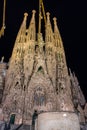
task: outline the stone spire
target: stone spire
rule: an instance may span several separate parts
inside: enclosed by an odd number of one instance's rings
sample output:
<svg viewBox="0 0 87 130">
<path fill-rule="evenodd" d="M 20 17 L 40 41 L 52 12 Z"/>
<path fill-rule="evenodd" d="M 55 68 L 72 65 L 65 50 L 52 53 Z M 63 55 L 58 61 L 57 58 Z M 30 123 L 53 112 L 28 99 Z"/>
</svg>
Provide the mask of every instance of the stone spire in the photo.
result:
<svg viewBox="0 0 87 130">
<path fill-rule="evenodd" d="M 57 18 L 55 17 L 53 18 L 54 24 L 54 35 L 55 41 L 55 45 L 58 49 L 59 46 L 60 48 L 63 47 L 62 39 L 61 38 L 59 30 L 57 24 Z"/>
<path fill-rule="evenodd" d="M 58 99 L 59 97 L 60 99 L 58 104 L 61 104 L 57 106 L 60 106 L 60 108 L 58 109 L 63 110 L 71 110 L 69 111 L 73 110 L 73 106 L 71 92 L 70 85 L 70 81 L 68 73 L 67 65 L 66 63 L 65 54 L 63 46 L 63 44 L 59 31 L 57 24 L 56 18 L 53 18 L 54 22 L 54 44 L 56 48 L 56 91 L 58 95 Z"/>
<path fill-rule="evenodd" d="M 28 14 L 26 13 L 24 13 L 24 19 L 19 30 L 16 40 L 17 44 L 19 41 L 20 43 L 23 42 L 21 43 L 25 42 L 25 38 L 26 28 L 26 23 Z"/>
<path fill-rule="evenodd" d="M 50 19 L 50 13 L 48 12 L 46 13 L 47 15 L 46 28 L 46 30 L 45 41 L 47 45 L 49 44 L 50 46 L 52 42 L 53 44 L 54 40 L 53 33 L 51 24 Z"/>
<path fill-rule="evenodd" d="M 74 80 L 75 85 L 77 86 L 77 90 L 78 94 L 77 93 L 78 97 L 79 103 L 81 106 L 84 106 L 86 102 L 85 98 L 82 91 L 80 87 L 80 85 L 76 76 L 74 72 L 73 74 Z M 75 86 L 75 88 L 76 88 L 76 87 Z"/>
<path fill-rule="evenodd" d="M 5 88 L 3 98 L 3 112 L 7 115 L 11 114 L 12 112 L 17 113 L 15 112 L 20 113 L 21 113 L 20 116 L 23 112 L 23 96 L 22 94 L 24 93 L 23 90 L 24 75 L 23 70 L 24 69 L 23 66 L 23 58 L 24 54 L 23 45 L 25 41 L 26 37 L 26 27 L 27 13 L 24 14 L 24 19 L 18 33 L 15 43 L 13 50 L 13 51 L 9 64 L 9 68 L 6 75 L 5 86 Z"/>
<path fill-rule="evenodd" d="M 29 26 L 27 30 L 26 41 L 24 44 L 24 72 L 25 78 L 24 83 L 25 87 L 27 87 L 30 79 L 31 73 L 32 75 L 33 67 L 34 60 L 35 50 L 36 36 L 36 32 L 35 19 L 35 15 L 36 11 L 34 9 L 32 12 L 32 16 Z"/>
<path fill-rule="evenodd" d="M 55 17 L 53 18 L 54 24 L 54 37 L 55 41 L 54 39 L 55 44 L 54 44 L 56 48 L 56 52 L 58 53 L 58 60 L 60 60 L 61 66 L 63 64 L 66 68 L 66 72 L 64 73 L 68 74 L 67 66 L 66 62 L 65 53 L 62 40 L 59 30 L 57 24 L 57 18 Z"/>
<path fill-rule="evenodd" d="M 46 24 L 45 28 L 46 26 L 45 31 L 45 40 L 46 54 L 46 58 L 47 70 L 50 78 L 52 82 L 53 86 L 55 86 L 55 81 L 56 83 L 55 79 L 56 81 L 56 64 L 55 53 L 54 40 L 54 36 L 51 23 L 50 20 L 50 13 L 49 12 L 45 13 L 47 14 L 47 19 Z M 54 73 L 54 77 L 53 75 Z"/>
<path fill-rule="evenodd" d="M 31 40 L 35 41 L 36 39 L 36 33 L 35 20 L 35 15 L 36 11 L 34 9 L 32 12 L 32 16 L 29 27 L 27 31 L 28 35 L 27 33 L 27 41 L 31 41 L 29 40 L 33 41 Z"/>
<path fill-rule="evenodd" d="M 9 86 L 7 87 L 6 88 L 6 89 L 12 87 L 13 81 L 9 79 L 14 79 L 14 77 L 16 77 L 20 72 L 21 74 L 22 69 L 23 55 L 23 44 L 25 41 L 26 36 L 25 38 L 26 28 L 26 22 L 28 14 L 26 12 L 24 15 L 24 18 L 18 33 L 15 43 L 13 50 L 12 55 L 9 62 L 9 69 L 7 73 L 6 82 L 6 86 Z"/>
<path fill-rule="evenodd" d="M 22 54 L 23 48 L 23 43 L 24 43 L 26 39 L 26 34 L 25 36 L 26 32 L 26 23 L 28 14 L 26 13 L 24 13 L 24 18 L 18 33 L 17 36 L 13 50 L 11 59 L 10 60 L 11 63 L 14 64 L 11 62 L 16 62 L 14 61 L 18 59 L 18 56 L 19 58 Z"/>
<path fill-rule="evenodd" d="M 54 44 L 56 48 L 56 53 L 57 67 L 56 65 L 57 69 L 57 79 L 61 82 L 62 79 L 63 81 L 64 77 L 67 77 L 68 79 L 68 73 L 66 61 L 65 54 L 63 46 L 63 44 L 60 34 L 57 24 L 57 20 L 54 16 L 53 21 L 54 19 Z M 59 92 L 59 88 L 56 89 L 58 89 Z M 58 83 L 60 84 L 59 81 Z M 59 86 L 58 84 L 57 88 L 58 86 Z"/>
<path fill-rule="evenodd" d="M 69 68 L 70 74 L 71 86 L 72 94 L 74 105 L 75 105 L 77 101 L 77 106 L 79 104 L 82 108 L 84 106 L 86 102 L 85 98 L 81 89 L 77 78 L 74 72 L 73 74 Z"/>
</svg>

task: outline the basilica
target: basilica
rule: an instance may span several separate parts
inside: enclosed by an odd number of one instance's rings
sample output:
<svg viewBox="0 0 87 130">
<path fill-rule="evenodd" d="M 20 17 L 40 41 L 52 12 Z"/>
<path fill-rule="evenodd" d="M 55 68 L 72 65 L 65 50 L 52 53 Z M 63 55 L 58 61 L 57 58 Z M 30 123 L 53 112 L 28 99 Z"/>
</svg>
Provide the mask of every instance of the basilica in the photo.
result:
<svg viewBox="0 0 87 130">
<path fill-rule="evenodd" d="M 14 123 L 19 125 L 21 121 L 23 124 L 32 125 L 32 117 L 34 113 L 36 110 L 39 115 L 45 113 L 45 114 L 50 113 L 68 112 L 69 114 L 76 113 L 77 116 L 78 114 L 79 122 L 80 126 L 87 123 L 87 104 L 84 96 L 75 73 L 67 66 L 66 60 L 63 43 L 58 27 L 57 23 L 57 19 L 55 16 L 53 19 L 53 27 L 50 19 L 50 15 L 52 15 L 48 12 L 44 16 L 44 10 L 43 6 L 39 6 L 43 9 L 40 9 L 39 13 L 39 17 L 38 32 L 36 32 L 36 18 L 35 16 L 36 12 L 34 9 L 32 12 L 32 16 L 29 25 L 29 27 L 26 26 L 28 14 L 24 12 L 24 17 L 16 38 L 11 57 L 10 58 L 8 63 L 4 62 L 4 58 L 3 56 L 0 62 L 0 116 L 0 120 L 3 120 L 8 121 L 13 115 L 14 117 Z M 42 14 L 43 14 L 45 26 L 44 27 L 44 32 L 45 34 L 42 33 L 42 27 L 41 23 L 42 19 Z M 44 130 L 41 126 L 38 130 Z M 78 130 L 80 129 L 76 129 L 74 130 Z M 42 2 L 41 5 L 43 5 Z"/>
</svg>

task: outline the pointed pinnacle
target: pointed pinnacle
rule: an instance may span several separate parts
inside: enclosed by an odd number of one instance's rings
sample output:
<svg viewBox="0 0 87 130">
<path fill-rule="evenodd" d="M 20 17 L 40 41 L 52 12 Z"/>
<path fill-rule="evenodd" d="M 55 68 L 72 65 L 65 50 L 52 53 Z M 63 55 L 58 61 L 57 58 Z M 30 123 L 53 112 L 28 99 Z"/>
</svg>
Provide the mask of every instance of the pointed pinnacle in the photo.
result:
<svg viewBox="0 0 87 130">
<path fill-rule="evenodd" d="M 36 11 L 37 10 L 32 10 L 32 12 L 35 16 Z"/>
<path fill-rule="evenodd" d="M 57 23 L 57 18 L 55 16 L 53 19 L 55 26 Z"/>
<path fill-rule="evenodd" d="M 50 13 L 48 11 L 46 14 L 47 16 L 48 21 L 50 18 Z"/>
<path fill-rule="evenodd" d="M 28 13 L 25 12 L 24 15 L 26 18 L 28 15 Z"/>
<path fill-rule="evenodd" d="M 32 18 L 34 19 L 36 11 L 37 10 L 32 10 Z"/>
</svg>

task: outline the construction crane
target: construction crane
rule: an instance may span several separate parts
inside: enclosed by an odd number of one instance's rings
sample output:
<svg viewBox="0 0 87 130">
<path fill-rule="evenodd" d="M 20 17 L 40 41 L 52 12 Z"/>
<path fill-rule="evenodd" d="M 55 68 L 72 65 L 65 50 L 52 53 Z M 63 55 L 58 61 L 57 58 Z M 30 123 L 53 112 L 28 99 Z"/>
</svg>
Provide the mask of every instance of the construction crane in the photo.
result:
<svg viewBox="0 0 87 130">
<path fill-rule="evenodd" d="M 43 14 L 45 25 L 46 23 L 46 19 L 44 7 L 43 0 L 39 0 L 39 24 L 38 31 L 40 34 L 41 28 L 41 22 L 42 16 Z M 3 4 L 3 14 L 2 27 L 0 29 L 0 39 L 1 37 L 2 36 L 4 35 L 5 28 L 6 29 L 5 23 L 5 19 L 6 5 L 6 0 L 2 0 L 4 1 Z"/>
<path fill-rule="evenodd" d="M 5 16 L 6 4 L 6 0 L 4 0 L 3 7 L 3 15 L 2 26 L 0 30 L 0 39 L 2 35 L 3 36 L 4 35 L 4 31 L 6 27 L 5 24 Z"/>
<path fill-rule="evenodd" d="M 41 22 L 42 16 L 43 16 L 45 24 L 46 24 L 46 18 L 45 11 L 44 7 L 43 0 L 39 0 L 39 22 L 38 33 L 41 33 Z"/>
</svg>

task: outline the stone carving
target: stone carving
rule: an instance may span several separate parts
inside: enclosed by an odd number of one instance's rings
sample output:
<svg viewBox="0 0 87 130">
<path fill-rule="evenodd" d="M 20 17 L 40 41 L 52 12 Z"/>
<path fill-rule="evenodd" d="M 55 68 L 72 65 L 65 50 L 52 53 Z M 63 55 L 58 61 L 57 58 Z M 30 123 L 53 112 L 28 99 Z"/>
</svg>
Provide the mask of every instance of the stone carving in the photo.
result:
<svg viewBox="0 0 87 130">
<path fill-rule="evenodd" d="M 78 103 L 82 106 L 84 106 L 86 102 L 85 98 L 82 91 L 81 90 L 78 80 L 75 74 L 73 72 L 72 74 L 70 69 L 70 75 L 71 84 L 71 88 L 72 92 L 73 100 L 78 101 Z"/>
<path fill-rule="evenodd" d="M 37 87 L 36 91 L 34 93 L 34 104 L 37 105 L 41 105 L 39 106 L 45 105 L 45 93 L 43 92 L 42 87 Z"/>
<path fill-rule="evenodd" d="M 86 123 L 87 123 L 87 102 L 85 105 L 84 111 Z"/>
</svg>

